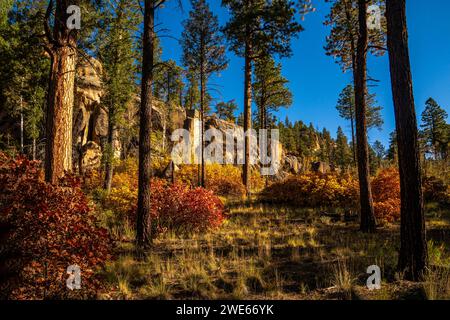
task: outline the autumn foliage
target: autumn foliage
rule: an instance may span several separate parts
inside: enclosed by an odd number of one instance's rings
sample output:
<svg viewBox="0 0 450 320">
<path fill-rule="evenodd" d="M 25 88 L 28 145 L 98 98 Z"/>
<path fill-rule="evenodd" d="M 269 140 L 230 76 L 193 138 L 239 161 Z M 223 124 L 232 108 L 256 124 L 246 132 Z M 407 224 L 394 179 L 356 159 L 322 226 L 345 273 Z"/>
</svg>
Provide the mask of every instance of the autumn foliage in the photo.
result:
<svg viewBox="0 0 450 320">
<path fill-rule="evenodd" d="M 371 182 L 375 216 L 376 216 L 378 222 L 382 223 L 400 221 L 400 208 L 401 204 L 400 191 L 400 179 L 398 170 L 395 168 L 390 168 L 381 170 Z"/>
<path fill-rule="evenodd" d="M 289 177 L 282 181 L 273 183 L 264 190 L 261 194 L 262 200 L 277 203 L 288 203 L 300 207 L 355 207 L 357 202 L 357 190 L 358 186 L 356 181 L 349 175 L 339 176 L 333 173 L 326 174 L 310 173 L 306 173 L 301 175 Z"/>
<path fill-rule="evenodd" d="M 359 192 L 358 181 L 349 175 L 339 175 L 335 173 L 322 174 L 318 173 L 309 173 L 296 176 L 292 176 L 280 182 L 274 183 L 264 190 L 261 195 L 262 200 L 277 203 L 289 203 L 296 206 L 303 207 L 311 207 L 340 208 L 358 210 L 359 200 Z M 379 223 L 399 221 L 400 216 L 400 188 L 399 175 L 397 170 L 393 168 L 389 168 L 380 171 L 376 177 L 372 180 L 372 190 L 375 214 Z"/>
<path fill-rule="evenodd" d="M 424 197 L 425 201 L 432 202 L 437 202 L 445 206 L 450 206 L 450 188 L 443 180 L 433 176 L 424 177 L 423 181 Z"/>
<path fill-rule="evenodd" d="M 223 205 L 220 199 L 216 197 L 212 191 L 201 188 L 196 188 L 192 189 L 180 184 L 169 185 L 165 182 L 161 180 L 153 180 L 151 186 L 152 210 L 151 214 L 152 228 L 158 234 L 171 230 L 179 233 L 202 232 L 219 227 L 223 220 Z"/>
<path fill-rule="evenodd" d="M 206 188 L 212 191 L 217 195 L 224 196 L 241 197 L 245 195 L 245 188 L 242 182 L 242 172 L 241 167 L 237 167 L 232 165 L 208 164 L 206 167 Z M 191 186 L 198 186 L 198 165 L 183 165 L 178 173 L 176 173 L 176 180 Z M 262 190 L 264 186 L 264 179 L 258 171 L 254 170 L 251 172 L 250 183 L 251 190 L 255 192 Z"/>
<path fill-rule="evenodd" d="M 0 193 L 0 234 L 2 245 L 0 249 L 0 294 L 3 298 L 18 299 L 84 298 L 93 296 L 99 284 L 95 273 L 109 257 L 111 242 L 106 230 L 99 226 L 88 205 L 88 201 L 81 190 L 79 181 L 71 177 L 65 178 L 58 187 L 43 181 L 39 163 L 29 161 L 24 158 L 12 159 L 0 153 L 0 183 L 2 187 Z M 71 265 L 79 265 L 82 273 L 82 289 L 71 291 L 66 287 L 66 270 Z"/>
<path fill-rule="evenodd" d="M 191 188 L 181 183 L 169 184 L 168 182 L 158 179 L 153 179 L 151 183 L 151 220 L 153 232 L 153 236 L 169 231 L 173 231 L 178 233 L 197 232 L 201 232 L 219 227 L 223 220 L 223 205 L 220 199 L 214 195 L 212 191 L 201 188 Z M 124 219 L 128 220 L 132 226 L 135 222 L 137 195 L 137 182 L 123 173 L 114 175 L 112 192 L 104 201 L 105 208 L 113 211 L 117 213 Z"/>
</svg>

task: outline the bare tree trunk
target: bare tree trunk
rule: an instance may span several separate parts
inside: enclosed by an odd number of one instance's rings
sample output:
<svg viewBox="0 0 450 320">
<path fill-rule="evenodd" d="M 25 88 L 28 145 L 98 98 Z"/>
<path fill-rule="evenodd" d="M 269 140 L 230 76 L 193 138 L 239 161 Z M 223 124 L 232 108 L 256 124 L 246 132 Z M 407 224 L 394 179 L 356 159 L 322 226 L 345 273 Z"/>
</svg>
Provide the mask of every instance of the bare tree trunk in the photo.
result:
<svg viewBox="0 0 450 320">
<path fill-rule="evenodd" d="M 139 153 L 139 171 L 138 194 L 136 240 L 138 248 L 143 248 L 148 247 L 151 243 L 150 199 L 151 167 L 151 122 L 152 102 L 153 98 L 152 93 L 154 56 L 153 55 L 155 33 L 154 32 L 154 15 L 155 9 L 153 0 L 145 0 L 144 25 L 143 53 L 141 91 L 140 118 Z"/>
<path fill-rule="evenodd" d="M 414 101 L 408 44 L 408 38 L 406 16 L 406 0 L 386 0 L 386 11 L 388 31 L 388 45 L 393 98 L 395 110 L 401 190 L 401 246 L 399 256 L 398 268 L 403 273 L 407 279 L 417 281 L 422 279 L 427 266 L 428 260 L 422 186 L 417 124 Z"/>
<path fill-rule="evenodd" d="M 250 195 L 250 149 L 251 143 L 250 139 L 251 121 L 252 88 L 251 86 L 252 66 L 252 47 L 248 35 L 247 39 L 248 39 L 245 45 L 245 69 L 244 92 L 244 132 L 245 136 L 244 143 L 244 153 L 243 178 L 243 183 L 245 187 L 247 196 Z"/>
<path fill-rule="evenodd" d="M 376 228 L 376 222 L 374 212 L 370 182 L 369 161 L 369 153 L 367 137 L 366 103 L 365 94 L 366 94 L 367 68 L 368 32 L 367 27 L 367 4 L 366 0 L 358 0 L 359 22 L 359 32 L 357 48 L 357 54 L 355 86 L 356 126 L 358 165 L 358 169 L 360 192 L 361 219 L 360 228 L 362 232 L 374 232 Z"/>
</svg>

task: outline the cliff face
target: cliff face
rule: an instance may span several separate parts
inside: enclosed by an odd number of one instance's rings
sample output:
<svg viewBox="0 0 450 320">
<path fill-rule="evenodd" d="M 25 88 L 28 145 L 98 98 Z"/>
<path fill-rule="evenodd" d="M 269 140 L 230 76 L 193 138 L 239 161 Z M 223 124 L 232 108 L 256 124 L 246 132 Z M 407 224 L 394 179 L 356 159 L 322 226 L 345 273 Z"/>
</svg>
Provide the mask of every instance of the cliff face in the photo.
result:
<svg viewBox="0 0 450 320">
<path fill-rule="evenodd" d="M 76 97 L 74 109 L 74 157 L 77 161 L 76 166 L 82 171 L 98 168 L 101 162 L 101 155 L 108 131 L 108 112 L 101 103 L 104 92 L 102 84 L 102 66 L 98 60 L 92 58 L 88 61 L 81 61 L 77 70 Z M 152 124 L 155 135 L 152 145 L 156 155 L 161 154 L 169 154 L 172 147 L 170 136 L 174 130 L 184 128 L 189 131 L 194 148 L 198 147 L 199 141 L 199 127 L 195 125 L 200 119 L 199 112 L 194 110 L 188 111 L 173 103 L 167 103 L 155 100 L 152 109 Z M 118 137 L 114 144 L 116 157 L 137 156 L 140 96 L 136 95 L 128 105 L 118 129 Z M 215 142 L 223 145 L 224 157 L 229 162 L 237 163 L 237 155 L 226 150 L 225 145 L 225 134 L 226 130 L 243 129 L 234 123 L 220 119 L 214 115 L 205 117 L 205 130 L 215 128 L 223 134 L 213 138 Z M 279 152 L 282 156 L 281 171 L 285 173 L 280 175 L 281 178 L 287 173 L 298 174 L 303 168 L 300 160 L 293 156 L 284 155 L 280 144 Z"/>
<path fill-rule="evenodd" d="M 100 165 L 101 151 L 106 141 L 108 132 L 108 110 L 101 104 L 104 93 L 102 82 L 103 70 L 101 63 L 93 57 L 88 59 L 80 59 L 77 68 L 76 88 L 75 93 L 73 138 L 74 144 L 73 148 L 75 165 L 80 171 L 96 168 Z M 139 113 L 140 98 L 137 94 L 128 104 L 118 128 L 118 136 L 114 144 L 115 157 L 119 158 L 128 155 L 136 155 L 138 139 Z M 152 121 L 153 129 L 162 134 L 162 139 L 158 139 L 158 148 L 167 149 L 167 140 L 173 130 L 183 127 L 186 118 L 186 114 L 184 109 L 174 104 L 169 105 L 155 99 L 152 109 Z"/>
<path fill-rule="evenodd" d="M 99 167 L 101 163 L 102 151 L 106 141 L 108 132 L 108 109 L 101 104 L 105 93 L 102 82 L 103 70 L 101 63 L 93 57 L 88 60 L 81 58 L 77 66 L 77 72 L 75 94 L 73 128 L 73 150 L 74 168 L 81 172 Z M 155 137 L 151 140 L 155 156 L 170 154 L 172 143 L 170 139 L 172 132 L 177 129 L 182 128 L 189 130 L 193 143 L 199 145 L 194 136 L 199 137 L 199 128 L 195 128 L 195 121 L 199 121 L 200 117 L 198 111 L 188 111 L 176 104 L 155 100 L 152 109 L 152 123 Z M 118 128 L 118 135 L 114 145 L 115 154 L 117 158 L 137 155 L 139 124 L 139 112 L 140 98 L 137 94 L 128 104 Z M 237 163 L 236 155 L 227 153 L 225 146 L 225 131 L 240 128 L 235 123 L 223 120 L 212 115 L 205 117 L 205 129 L 215 128 L 222 132 L 222 137 L 217 138 L 215 142 L 223 144 L 225 159 Z M 282 154 L 282 172 L 296 174 L 309 169 L 311 164 L 306 160 L 284 153 L 281 144 L 279 153 Z M 4 110 L 0 110 L 0 126 L 1 132 L 16 132 L 18 123 L 16 119 L 11 119 Z M 314 150 L 320 150 L 319 140 L 316 136 Z"/>
</svg>

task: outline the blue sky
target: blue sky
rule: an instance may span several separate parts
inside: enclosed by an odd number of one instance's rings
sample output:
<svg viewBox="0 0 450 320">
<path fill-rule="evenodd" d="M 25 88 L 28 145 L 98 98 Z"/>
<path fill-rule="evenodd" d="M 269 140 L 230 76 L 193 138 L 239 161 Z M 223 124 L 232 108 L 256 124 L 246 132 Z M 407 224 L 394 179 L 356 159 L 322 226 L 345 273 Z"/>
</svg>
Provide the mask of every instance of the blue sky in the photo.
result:
<svg viewBox="0 0 450 320">
<path fill-rule="evenodd" d="M 351 80 L 350 73 L 344 74 L 331 57 L 326 56 L 323 48 L 329 29 L 322 24 L 330 6 L 323 0 L 313 0 L 316 12 L 307 15 L 302 24 L 305 29 L 292 43 L 293 54 L 290 58 L 280 60 L 283 67 L 283 75 L 287 78 L 294 97 L 292 106 L 288 109 L 279 111 L 278 117 L 283 120 L 288 116 L 291 121 L 300 120 L 321 129 L 325 126 L 334 136 L 338 126 L 342 126 L 346 133 L 350 136 L 349 124 L 338 116 L 335 106 L 340 92 Z M 410 50 L 416 106 L 418 117 L 423 110 L 426 99 L 431 96 L 445 109 L 450 112 L 450 0 L 407 0 L 407 13 L 409 32 Z M 382 131 L 374 130 L 369 131 L 370 144 L 379 139 L 387 147 L 390 134 L 395 126 L 390 81 L 388 56 L 377 58 L 368 57 L 368 65 L 370 76 L 381 81 L 379 85 L 371 90 L 376 93 L 379 105 L 384 107 L 382 114 L 385 123 Z M 178 8 L 172 0 L 157 15 L 157 20 L 166 31 L 160 33 L 164 59 L 173 59 L 180 63 L 181 50 L 178 40 L 182 31 L 182 21 L 187 18 L 190 7 L 188 0 L 182 0 L 183 8 Z M 230 60 L 228 69 L 222 72 L 219 77 L 211 79 L 210 92 L 217 102 L 235 99 L 241 111 L 243 106 L 243 59 L 235 56 L 232 52 L 227 52 Z M 209 0 L 210 7 L 218 17 L 221 25 L 225 24 L 228 19 L 228 11 L 220 6 L 221 0 Z"/>
</svg>

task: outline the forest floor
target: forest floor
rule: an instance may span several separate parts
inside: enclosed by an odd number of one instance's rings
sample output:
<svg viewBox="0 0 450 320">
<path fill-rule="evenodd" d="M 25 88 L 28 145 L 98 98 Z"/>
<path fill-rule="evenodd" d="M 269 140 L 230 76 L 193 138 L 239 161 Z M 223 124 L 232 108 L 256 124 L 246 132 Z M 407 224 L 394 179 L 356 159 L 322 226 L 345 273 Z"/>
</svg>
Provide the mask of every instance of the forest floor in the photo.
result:
<svg viewBox="0 0 450 320">
<path fill-rule="evenodd" d="M 152 249 L 145 258 L 137 259 L 135 255 L 131 227 L 116 233 L 119 238 L 115 260 L 109 263 L 103 275 L 105 279 L 105 289 L 100 295 L 100 299 L 314 299 L 352 299 L 375 300 L 406 299 L 450 299 L 450 213 L 431 204 L 427 208 L 427 223 L 431 269 L 424 283 L 414 284 L 402 280 L 402 275 L 396 272 L 397 255 L 399 244 L 399 225 L 382 226 L 375 235 L 360 234 L 357 222 L 344 222 L 338 216 L 323 214 L 320 210 L 287 208 L 253 203 L 228 203 L 227 205 L 227 219 L 220 229 L 201 235 L 181 237 L 170 234 L 156 240 Z M 366 287 L 367 267 L 378 264 L 382 271 L 381 289 L 371 291 Z"/>
</svg>

